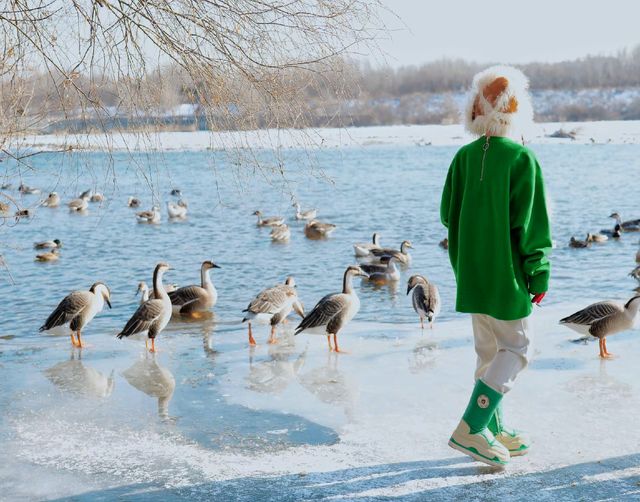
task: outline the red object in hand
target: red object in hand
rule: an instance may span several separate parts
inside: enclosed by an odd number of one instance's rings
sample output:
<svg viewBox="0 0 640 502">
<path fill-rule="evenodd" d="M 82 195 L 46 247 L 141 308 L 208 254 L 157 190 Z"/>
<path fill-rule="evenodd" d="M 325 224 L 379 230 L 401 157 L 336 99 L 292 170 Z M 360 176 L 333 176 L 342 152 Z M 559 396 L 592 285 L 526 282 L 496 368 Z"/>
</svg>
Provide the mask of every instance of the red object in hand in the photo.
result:
<svg viewBox="0 0 640 502">
<path fill-rule="evenodd" d="M 546 293 L 542 293 L 534 295 L 531 301 L 533 303 L 539 305 L 543 299 L 545 297 Z"/>
</svg>

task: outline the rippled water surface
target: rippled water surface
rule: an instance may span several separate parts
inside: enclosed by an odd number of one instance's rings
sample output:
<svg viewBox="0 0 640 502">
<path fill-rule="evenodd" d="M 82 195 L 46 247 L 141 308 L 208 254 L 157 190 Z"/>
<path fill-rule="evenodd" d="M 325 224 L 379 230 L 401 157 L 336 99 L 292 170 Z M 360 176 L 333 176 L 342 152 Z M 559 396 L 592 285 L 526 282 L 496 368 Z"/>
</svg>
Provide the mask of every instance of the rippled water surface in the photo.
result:
<svg viewBox="0 0 640 502">
<path fill-rule="evenodd" d="M 339 440 L 338 428 L 350 421 L 350 386 L 345 383 L 340 392 L 327 392 L 326 383 L 341 383 L 330 365 L 320 364 L 327 346 L 321 338 L 304 336 L 281 347 L 249 353 L 241 311 L 258 291 L 293 274 L 307 310 L 323 295 L 340 289 L 344 267 L 354 262 L 352 243 L 369 240 L 374 231 L 381 233 L 383 244 L 397 246 L 404 238 L 413 241 L 413 263 L 396 286 L 378 288 L 356 282 L 362 306 L 355 322 L 372 322 L 370 336 L 395 338 L 405 336 L 384 323 L 417 323 L 406 294 L 406 280 L 412 272 L 424 274 L 440 287 L 443 305 L 441 320 L 452 319 L 455 288 L 447 254 L 437 244 L 446 235 L 438 216 L 441 187 L 455 147 L 373 147 L 313 151 L 287 151 L 280 157 L 285 174 L 256 172 L 219 153 L 171 153 L 139 155 L 88 153 L 34 157 L 35 172 L 21 168 L 23 181 L 46 191 L 57 190 L 66 201 L 89 187 L 105 192 L 107 201 L 91 205 L 87 215 L 70 214 L 64 205 L 56 209 L 39 208 L 32 219 L 2 230 L 2 250 L 16 285 L 11 285 L 7 271 L 0 270 L 2 313 L 0 320 L 0 422 L 5 426 L 0 439 L 27 463 L 18 452 L 29 437 L 19 424 L 63 434 L 64 427 L 87 427 L 86 435 L 118 430 L 120 422 L 129 436 L 152 429 L 168 442 L 191 441 L 206 448 L 245 451 L 286 448 L 296 445 L 333 444 Z M 638 191 L 640 145 L 546 145 L 534 147 L 545 172 L 557 246 L 553 253 L 553 277 L 547 305 L 603 298 L 627 299 L 636 285 L 627 275 L 633 267 L 640 234 L 625 234 L 622 239 L 578 251 L 567 248 L 568 239 L 614 225 L 608 214 L 617 209 L 625 219 L 640 218 Z M 159 356 L 144 356 L 141 340 L 116 340 L 114 336 L 137 307 L 137 281 L 151 282 L 152 269 L 160 259 L 174 266 L 165 279 L 183 285 L 198 282 L 200 262 L 210 258 L 222 267 L 211 272 L 220 297 L 210 319 L 173 322 L 158 339 Z M 81 354 L 71 349 L 67 338 L 38 334 L 38 328 L 53 308 L 70 290 L 87 288 L 98 279 L 111 287 L 113 310 L 103 312 L 84 330 L 89 347 Z M 274 411 L 253 410 L 236 402 L 219 386 L 242 363 L 244 390 L 271 400 L 296 378 L 304 395 L 334 410 L 317 422 L 289 411 L 285 402 Z M 319 219 L 337 224 L 337 231 L 326 241 L 306 240 L 302 224 L 293 220 L 292 193 L 305 208 L 318 207 Z M 285 215 L 293 231 L 290 243 L 272 244 L 268 229 L 257 228 L 252 213 L 258 208 L 268 215 Z M 159 225 L 138 224 L 126 201 L 129 195 L 140 197 L 146 210 L 152 203 L 152 197 L 162 204 L 163 220 Z M 190 205 L 186 222 L 168 222 L 165 205 L 171 188 L 179 186 Z M 64 244 L 58 263 L 34 263 L 34 241 L 59 238 Z M 33 206 L 41 196 L 28 194 L 22 201 Z M 259 341 L 266 340 L 267 328 L 257 328 Z M 349 345 L 349 327 L 343 334 L 344 345 Z M 7 174 L 17 167 L 4 163 Z M 271 164 L 270 154 L 258 153 Z M 50 465 L 40 457 L 39 465 Z"/>
</svg>

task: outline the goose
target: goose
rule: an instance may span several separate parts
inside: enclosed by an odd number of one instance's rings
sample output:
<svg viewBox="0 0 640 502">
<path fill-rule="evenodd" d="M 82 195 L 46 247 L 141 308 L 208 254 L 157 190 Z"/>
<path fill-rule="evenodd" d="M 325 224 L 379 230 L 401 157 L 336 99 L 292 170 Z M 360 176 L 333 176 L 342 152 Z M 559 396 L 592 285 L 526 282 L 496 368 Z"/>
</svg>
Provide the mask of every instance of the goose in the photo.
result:
<svg viewBox="0 0 640 502">
<path fill-rule="evenodd" d="M 57 261 L 59 258 L 59 252 L 58 248 L 55 248 L 50 251 L 41 254 L 37 254 L 35 258 L 35 261 L 42 262 L 48 262 Z"/>
<path fill-rule="evenodd" d="M 283 223 L 282 225 L 273 226 L 270 235 L 272 241 L 279 242 L 285 242 L 289 240 L 291 235 L 290 229 L 288 225 Z"/>
<path fill-rule="evenodd" d="M 186 218 L 187 214 L 187 208 L 186 203 L 180 204 L 184 201 L 179 201 L 177 204 L 172 202 L 167 202 L 167 211 L 170 219 L 182 219 Z"/>
<path fill-rule="evenodd" d="M 330 223 L 326 223 L 320 222 L 316 220 L 311 220 L 305 225 L 304 230 L 305 236 L 310 239 L 315 240 L 325 239 L 331 235 L 335 229 L 336 225 Z"/>
<path fill-rule="evenodd" d="M 586 241 L 579 240 L 572 236 L 569 243 L 569 247 L 572 248 L 577 249 L 581 249 L 590 247 L 591 243 L 589 240 L 584 240 Z"/>
<path fill-rule="evenodd" d="M 171 269 L 167 263 L 161 262 L 156 265 L 153 276 L 154 299 L 148 300 L 139 306 L 120 333 L 115 336 L 119 339 L 139 333 L 147 332 L 147 339 L 144 344 L 148 349 L 148 339 L 151 339 L 151 347 L 150 352 L 155 352 L 155 339 L 157 335 L 161 333 L 168 323 L 171 317 L 172 310 L 171 305 L 171 301 L 163 285 L 163 277 L 165 272 Z"/>
<path fill-rule="evenodd" d="M 161 214 L 158 206 L 154 205 L 151 210 L 147 211 L 137 212 L 136 215 L 137 220 L 139 223 L 156 224 L 161 221 Z"/>
<path fill-rule="evenodd" d="M 257 226 L 261 227 L 266 226 L 276 226 L 284 224 L 284 218 L 278 216 L 274 217 L 270 217 L 264 218 L 262 216 L 262 212 L 259 210 L 257 210 L 252 214 L 258 218 L 257 222 Z"/>
<path fill-rule="evenodd" d="M 81 331 L 96 315 L 103 310 L 105 302 L 111 309 L 110 294 L 110 290 L 103 282 L 97 282 L 92 285 L 88 291 L 80 290 L 73 291 L 62 300 L 39 329 L 40 332 L 47 331 L 59 326 L 69 323 L 71 342 L 74 347 L 84 348 L 81 338 Z M 74 332 L 77 336 L 77 342 L 74 337 Z"/>
<path fill-rule="evenodd" d="M 121 374 L 131 386 L 152 398 L 157 398 L 158 402 L 158 415 L 163 418 L 169 418 L 168 407 L 174 393 L 176 385 L 175 378 L 167 368 L 160 366 L 152 356 L 137 361 L 130 367 Z"/>
<path fill-rule="evenodd" d="M 139 284 L 135 295 L 141 294 L 141 298 L 139 303 L 141 304 L 145 302 L 150 299 L 154 299 L 155 297 L 153 292 L 150 292 L 146 282 L 142 281 Z M 166 293 L 171 293 L 177 289 L 177 284 L 165 284 L 164 286 Z"/>
<path fill-rule="evenodd" d="M 312 209 L 301 211 L 300 203 L 296 202 L 292 205 L 296 210 L 295 220 L 312 220 L 316 218 L 317 214 L 317 209 Z"/>
<path fill-rule="evenodd" d="M 209 270 L 221 267 L 211 261 L 207 260 L 202 263 L 200 272 L 201 276 L 201 285 L 190 285 L 179 288 L 169 294 L 173 312 L 183 314 L 195 314 L 199 312 L 208 310 L 216 304 L 218 295 L 209 275 Z"/>
<path fill-rule="evenodd" d="M 368 243 L 359 243 L 353 244 L 354 252 L 356 257 L 364 257 L 369 255 L 371 249 L 380 249 L 380 236 L 377 232 L 372 235 L 372 242 Z"/>
<path fill-rule="evenodd" d="M 621 237 L 622 227 L 618 224 L 616 224 L 612 230 L 610 229 L 601 229 L 600 234 L 613 238 L 617 239 Z"/>
<path fill-rule="evenodd" d="M 102 202 L 106 201 L 105 200 L 105 195 L 99 192 L 95 192 L 93 193 L 92 193 L 89 200 L 93 203 Z"/>
<path fill-rule="evenodd" d="M 304 311 L 297 295 L 295 281 L 293 277 L 288 277 L 284 284 L 280 284 L 262 291 L 255 297 L 243 312 L 247 312 L 242 322 L 248 322 L 248 329 L 249 345 L 253 346 L 257 345 L 252 334 L 252 321 L 256 320 L 260 322 L 269 322 L 271 326 L 271 331 L 268 343 L 271 344 L 277 343 L 275 335 L 276 327 L 279 323 L 284 322 L 291 311 L 294 310 L 304 319 Z"/>
<path fill-rule="evenodd" d="M 23 194 L 38 194 L 41 192 L 39 188 L 30 187 L 24 184 L 20 184 L 18 188 L 18 191 Z"/>
<path fill-rule="evenodd" d="M 413 248 L 412 244 L 409 240 L 404 240 L 401 244 L 399 250 L 391 248 L 372 249 L 371 254 L 374 258 L 380 260 L 384 256 L 393 256 L 397 262 L 403 265 L 409 265 L 411 262 L 411 255 L 407 253 L 407 249 Z"/>
<path fill-rule="evenodd" d="M 88 202 L 90 195 L 85 191 L 80 197 L 72 200 L 67 204 L 71 212 L 82 212 L 87 210 L 88 206 Z"/>
<path fill-rule="evenodd" d="M 443 249 L 448 250 L 449 246 L 449 242 L 448 238 L 445 237 L 442 241 L 439 242 L 439 246 Z"/>
<path fill-rule="evenodd" d="M 55 192 L 51 192 L 43 202 L 42 205 L 46 207 L 54 208 L 59 206 L 61 201 L 60 196 Z"/>
<path fill-rule="evenodd" d="M 400 280 L 400 274 L 396 264 L 397 259 L 393 256 L 383 256 L 380 264 L 361 264 L 360 267 L 368 276 L 367 280 L 373 283 L 382 284 L 392 281 L 396 281 Z"/>
<path fill-rule="evenodd" d="M 295 335 L 305 332 L 316 334 L 326 335 L 330 351 L 341 352 L 337 340 L 337 333 L 358 313 L 360 306 L 360 300 L 353 289 L 352 282 L 352 277 L 368 275 L 358 266 L 353 264 L 344 271 L 342 292 L 327 295 L 318 302 L 309 314 L 305 316 L 295 331 Z M 333 347 L 330 341 L 333 334 Z"/>
<path fill-rule="evenodd" d="M 595 234 L 588 233 L 587 236 L 586 241 L 589 242 L 595 242 L 600 243 L 608 241 L 608 236 L 601 233 Z"/>
<path fill-rule="evenodd" d="M 614 212 L 608 217 L 615 219 L 617 224 L 622 228 L 622 231 L 631 232 L 640 231 L 640 219 L 630 220 L 623 222 L 621 217 L 618 212 Z"/>
<path fill-rule="evenodd" d="M 127 203 L 128 207 L 133 208 L 138 208 L 141 206 L 141 202 L 140 199 L 130 196 L 129 195 Z"/>
<path fill-rule="evenodd" d="M 424 319 L 427 319 L 432 329 L 433 327 L 433 322 L 440 312 L 440 297 L 438 288 L 427 280 L 423 275 L 414 275 L 409 278 L 407 289 L 407 296 L 413 290 L 412 301 L 413 307 L 420 319 L 421 329 L 424 329 Z"/>
<path fill-rule="evenodd" d="M 55 239 L 53 240 L 45 241 L 34 243 L 34 249 L 50 249 L 61 248 L 62 244 L 60 240 L 59 239 Z"/>
<path fill-rule="evenodd" d="M 102 398 L 109 397 L 112 393 L 115 385 L 113 370 L 108 377 L 99 371 L 84 364 L 80 357 L 76 358 L 76 353 L 73 351 L 69 360 L 58 363 L 44 371 L 44 373 L 51 383 L 62 390 L 74 394 Z"/>
<path fill-rule="evenodd" d="M 590 335 L 599 339 L 599 354 L 601 358 L 609 358 L 612 354 L 607 351 L 606 340 L 607 336 L 632 328 L 640 306 L 640 294 L 633 297 L 622 306 L 615 302 L 609 301 L 597 302 L 571 315 L 560 320 L 560 324 L 564 325 L 577 332 L 584 335 Z"/>
</svg>

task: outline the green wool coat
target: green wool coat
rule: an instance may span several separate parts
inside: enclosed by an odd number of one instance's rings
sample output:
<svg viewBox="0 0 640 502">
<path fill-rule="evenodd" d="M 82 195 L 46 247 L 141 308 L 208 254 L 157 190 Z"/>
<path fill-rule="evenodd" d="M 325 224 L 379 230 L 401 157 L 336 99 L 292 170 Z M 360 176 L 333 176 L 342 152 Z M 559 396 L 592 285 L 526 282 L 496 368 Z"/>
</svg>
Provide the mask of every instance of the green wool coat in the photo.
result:
<svg viewBox="0 0 640 502">
<path fill-rule="evenodd" d="M 484 136 L 460 149 L 455 156 L 448 171 L 441 202 L 441 221 L 448 229 L 449 255 L 457 283 L 456 311 L 486 314 L 501 320 L 516 320 L 527 316 L 532 312 L 531 295 L 546 292 L 548 288 L 550 269 L 549 253 L 552 245 L 541 167 L 532 151 L 516 142 L 504 137 L 490 137 L 483 165 L 483 149 L 486 140 Z"/>
</svg>

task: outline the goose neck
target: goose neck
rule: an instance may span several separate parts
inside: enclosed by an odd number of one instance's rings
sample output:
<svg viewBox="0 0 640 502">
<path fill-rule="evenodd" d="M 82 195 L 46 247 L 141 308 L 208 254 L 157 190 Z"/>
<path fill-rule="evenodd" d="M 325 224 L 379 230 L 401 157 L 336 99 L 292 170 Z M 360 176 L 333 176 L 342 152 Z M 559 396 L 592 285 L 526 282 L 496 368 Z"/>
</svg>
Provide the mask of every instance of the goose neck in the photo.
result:
<svg viewBox="0 0 640 502">
<path fill-rule="evenodd" d="M 352 294 L 353 292 L 352 280 L 353 274 L 351 270 L 347 270 L 344 275 L 343 280 L 343 293 L 346 294 Z"/>
<path fill-rule="evenodd" d="M 161 299 L 168 298 L 168 295 L 165 289 L 163 284 L 163 280 L 164 270 L 162 269 L 157 269 L 154 273 L 153 284 L 154 294 L 155 298 Z"/>
</svg>

